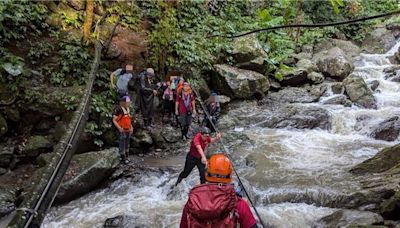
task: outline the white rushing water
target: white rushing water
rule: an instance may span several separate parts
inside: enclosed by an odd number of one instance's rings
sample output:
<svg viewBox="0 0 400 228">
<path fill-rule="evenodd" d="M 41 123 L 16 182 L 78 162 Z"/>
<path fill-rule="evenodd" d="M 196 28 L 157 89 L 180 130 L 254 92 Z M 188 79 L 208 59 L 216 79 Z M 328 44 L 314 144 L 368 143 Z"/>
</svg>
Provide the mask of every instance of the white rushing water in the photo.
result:
<svg viewBox="0 0 400 228">
<path fill-rule="evenodd" d="M 332 114 L 332 127 L 331 131 L 319 130 L 272 129 L 257 127 L 236 127 L 225 134 L 233 133 L 246 135 L 252 142 L 239 144 L 233 151 L 236 164 L 250 191 L 257 198 L 258 208 L 263 220 L 274 227 L 309 227 L 317 220 L 338 210 L 329 206 L 336 198 L 353 192 L 360 188 L 347 171 L 354 165 L 372 156 L 384 147 L 399 143 L 375 140 L 368 136 L 372 127 L 390 117 L 400 114 L 400 83 L 386 80 L 383 70 L 393 66 L 388 59 L 400 46 L 400 41 L 387 54 L 361 54 L 356 61 L 354 73 L 368 82 L 379 80 L 379 85 L 374 95 L 378 105 L 377 109 L 365 109 L 357 107 L 346 107 L 339 105 L 322 105 Z M 109 187 L 82 197 L 65 205 L 51 209 L 43 224 L 43 228 L 74 227 L 101 227 L 106 219 L 120 215 L 127 215 L 132 217 L 134 227 L 178 227 L 183 206 L 186 200 L 189 189 L 198 182 L 198 171 L 193 172 L 178 188 L 171 190 L 170 186 L 175 182 L 177 174 L 184 164 L 176 166 L 162 174 L 154 172 L 143 173 L 138 183 L 131 183 L 129 179 L 118 180 Z M 322 106 L 320 103 L 297 105 L 311 105 Z M 174 162 L 168 161 L 167 166 Z M 178 159 L 181 164 L 183 159 Z"/>
</svg>

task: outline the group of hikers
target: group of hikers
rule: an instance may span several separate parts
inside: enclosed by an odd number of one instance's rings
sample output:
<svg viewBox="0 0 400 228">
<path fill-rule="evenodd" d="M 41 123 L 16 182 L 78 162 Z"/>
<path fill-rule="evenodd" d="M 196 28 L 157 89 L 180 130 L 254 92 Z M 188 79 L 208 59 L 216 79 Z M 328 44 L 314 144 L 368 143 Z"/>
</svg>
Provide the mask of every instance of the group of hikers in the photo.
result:
<svg viewBox="0 0 400 228">
<path fill-rule="evenodd" d="M 189 151 L 187 155 L 183 171 L 179 175 L 174 187 L 190 174 L 194 167 L 198 168 L 201 184 L 196 186 L 190 191 L 188 200 L 184 207 L 180 224 L 180 228 L 195 227 L 235 227 L 238 223 L 243 228 L 257 228 L 257 223 L 246 201 L 242 199 L 241 193 L 232 183 L 232 165 L 228 157 L 221 153 L 213 154 L 208 161 L 206 155 L 206 149 L 208 145 L 217 142 L 221 137 L 221 133 L 216 133 L 215 137 L 211 137 L 211 133 L 217 131 L 214 127 L 219 117 L 220 111 L 220 105 L 217 100 L 216 94 L 212 93 L 204 105 L 205 109 L 205 115 L 200 130 L 192 137 Z M 189 139 L 188 132 L 193 118 L 197 116 L 195 101 L 195 95 L 190 83 L 185 81 L 183 77 L 172 75 L 167 76 L 164 81 L 154 84 L 154 70 L 150 67 L 138 75 L 134 75 L 133 65 L 126 65 L 125 69 L 119 69 L 110 74 L 111 87 L 116 91 L 117 103 L 113 110 L 113 123 L 119 134 L 119 154 L 121 162 L 128 163 L 129 139 L 133 132 L 131 112 L 129 108 L 131 104 L 129 85 L 132 80 L 134 81 L 134 90 L 136 97 L 134 104 L 134 113 L 141 112 L 145 129 L 154 127 L 154 98 L 160 93 L 163 106 L 163 117 L 167 115 L 167 120 L 181 128 L 181 136 L 183 140 Z"/>
</svg>

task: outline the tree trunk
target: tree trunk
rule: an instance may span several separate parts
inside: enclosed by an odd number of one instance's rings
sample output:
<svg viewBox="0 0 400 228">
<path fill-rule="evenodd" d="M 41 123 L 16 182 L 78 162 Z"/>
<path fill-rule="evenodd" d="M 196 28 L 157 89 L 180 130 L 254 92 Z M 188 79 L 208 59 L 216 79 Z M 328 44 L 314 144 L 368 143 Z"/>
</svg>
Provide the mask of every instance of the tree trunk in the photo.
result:
<svg viewBox="0 0 400 228">
<path fill-rule="evenodd" d="M 88 42 L 90 39 L 91 29 L 93 21 L 93 16 L 94 4 L 93 0 L 86 0 L 86 12 L 85 21 L 82 29 L 84 41 Z"/>
</svg>

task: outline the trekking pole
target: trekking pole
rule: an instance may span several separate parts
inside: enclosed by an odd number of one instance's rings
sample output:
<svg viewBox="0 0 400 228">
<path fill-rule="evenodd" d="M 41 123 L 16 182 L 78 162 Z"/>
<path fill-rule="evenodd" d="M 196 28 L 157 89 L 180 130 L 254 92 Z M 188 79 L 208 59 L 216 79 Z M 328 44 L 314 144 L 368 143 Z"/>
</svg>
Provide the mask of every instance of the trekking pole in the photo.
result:
<svg viewBox="0 0 400 228">
<path fill-rule="evenodd" d="M 238 179 L 240 185 L 244 191 L 250 203 L 256 214 L 259 219 L 260 223 L 261 223 L 262 227 L 266 228 L 266 227 L 252 200 L 245 187 L 242 181 L 233 164 L 233 160 L 230 155 L 229 151 L 227 147 L 222 140 L 222 136 L 219 140 L 225 152 L 224 153 L 232 162 L 232 167 L 234 172 Z M 200 96 L 196 89 L 192 87 L 193 90 L 197 98 L 198 97 L 199 98 L 201 107 L 206 115 L 211 125 L 217 133 L 221 133 L 220 132 L 216 127 L 210 115 L 204 106 L 204 105 Z"/>
</svg>

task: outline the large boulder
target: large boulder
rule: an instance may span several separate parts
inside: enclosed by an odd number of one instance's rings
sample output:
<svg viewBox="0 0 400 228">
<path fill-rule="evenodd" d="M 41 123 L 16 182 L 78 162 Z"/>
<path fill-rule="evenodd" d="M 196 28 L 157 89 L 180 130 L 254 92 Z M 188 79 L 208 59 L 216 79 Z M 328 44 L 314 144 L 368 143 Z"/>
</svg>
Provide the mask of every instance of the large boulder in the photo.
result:
<svg viewBox="0 0 400 228">
<path fill-rule="evenodd" d="M 351 41 L 338 39 L 327 39 L 316 45 L 315 46 L 314 50 L 316 53 L 321 52 L 321 51 L 330 49 L 334 47 L 338 47 L 339 48 L 345 52 L 347 56 L 351 57 L 355 57 L 359 55 L 361 53 L 361 49 L 355 44 Z"/>
<path fill-rule="evenodd" d="M 8 127 L 7 123 L 5 119 L 0 112 L 0 138 L 8 131 Z"/>
<path fill-rule="evenodd" d="M 400 120 L 399 116 L 395 116 L 385 120 L 377 125 L 378 126 L 373 127 L 373 130 L 370 136 L 376 139 L 389 141 L 393 141 L 397 139 L 399 135 L 400 131 Z"/>
<path fill-rule="evenodd" d="M 277 92 L 272 92 L 268 94 L 267 98 L 272 100 L 273 101 L 284 103 L 308 103 L 317 102 L 321 96 L 322 94 L 311 93 L 310 91 L 305 88 L 293 87 L 288 87 L 283 89 L 282 89 Z"/>
<path fill-rule="evenodd" d="M 350 171 L 351 173 L 356 174 L 363 174 L 380 173 L 388 170 L 400 164 L 400 144 L 391 147 L 385 148 L 379 152 L 373 157 L 353 167 Z"/>
<path fill-rule="evenodd" d="M 64 179 L 61 185 L 56 198 L 56 203 L 61 203 L 70 201 L 94 189 L 98 185 L 112 174 L 119 163 L 116 147 L 104 150 L 75 155 L 72 159 L 69 167 L 64 177 Z"/>
<path fill-rule="evenodd" d="M 323 100 L 322 99 L 322 104 L 340 105 L 345 105 L 343 106 L 350 107 L 352 105 L 351 101 L 349 101 L 345 95 L 341 94 L 337 94 L 337 95 L 332 96 Z"/>
<path fill-rule="evenodd" d="M 325 75 L 341 81 L 347 77 L 354 69 L 354 65 L 348 56 L 338 47 L 334 47 L 326 51 L 322 51 L 318 53 L 314 56 L 314 60 L 317 64 L 319 71 Z"/>
<path fill-rule="evenodd" d="M 338 210 L 332 214 L 324 217 L 317 221 L 313 226 L 314 228 L 331 227 L 363 227 L 372 225 L 383 224 L 383 217 L 378 214 L 371 212 L 364 211 L 348 210 Z"/>
<path fill-rule="evenodd" d="M 153 139 L 149 131 L 141 130 L 139 130 L 135 132 L 131 138 L 130 142 L 130 146 L 135 148 L 144 147 L 148 147 L 153 145 L 154 143 Z"/>
<path fill-rule="evenodd" d="M 349 97 L 352 102 L 365 108 L 377 108 L 376 100 L 375 99 L 371 91 L 363 79 L 363 78 L 359 77 L 355 75 L 351 75 L 344 80 L 343 83 L 345 90 Z"/>
<path fill-rule="evenodd" d="M 377 28 L 370 33 L 365 39 L 362 43 L 362 50 L 367 52 L 370 53 L 384 53 L 386 52 L 395 44 L 396 40 L 393 34 L 387 29 L 383 27 L 379 27 L 381 28 Z"/>
<path fill-rule="evenodd" d="M 16 204 L 17 197 L 19 190 L 14 188 L 10 188 L 5 186 L 1 186 L 0 184 L 0 218 L 10 213 L 16 209 Z"/>
<path fill-rule="evenodd" d="M 281 70 L 279 71 L 283 77 L 283 78 L 280 82 L 281 85 L 284 86 L 290 86 L 294 87 L 301 86 L 305 84 L 310 82 L 308 79 L 307 74 L 308 74 L 306 70 L 305 69 L 297 68 L 292 68 L 288 70 Z"/>
<path fill-rule="evenodd" d="M 213 77 L 213 82 L 217 87 L 218 91 L 225 95 L 229 96 L 233 98 L 246 99 L 252 98 L 256 94 L 265 94 L 269 90 L 270 84 L 268 78 L 261 74 L 253 71 L 245 70 L 237 68 L 227 65 L 214 65 L 217 74 L 216 77 Z"/>
<path fill-rule="evenodd" d="M 267 64 L 264 64 L 264 60 L 267 56 L 256 36 L 256 34 L 252 34 L 247 36 L 243 36 L 235 39 L 232 44 L 233 48 L 232 53 L 231 53 L 235 61 L 235 66 L 236 66 L 242 69 L 251 70 L 256 71 L 262 74 L 264 74 L 267 69 Z"/>
<path fill-rule="evenodd" d="M 36 135 L 38 136 L 32 136 L 28 139 L 25 147 L 23 151 L 23 154 L 28 157 L 35 157 L 42 153 L 47 152 L 49 152 L 52 148 L 53 146 L 51 142 L 44 136 Z"/>
</svg>

